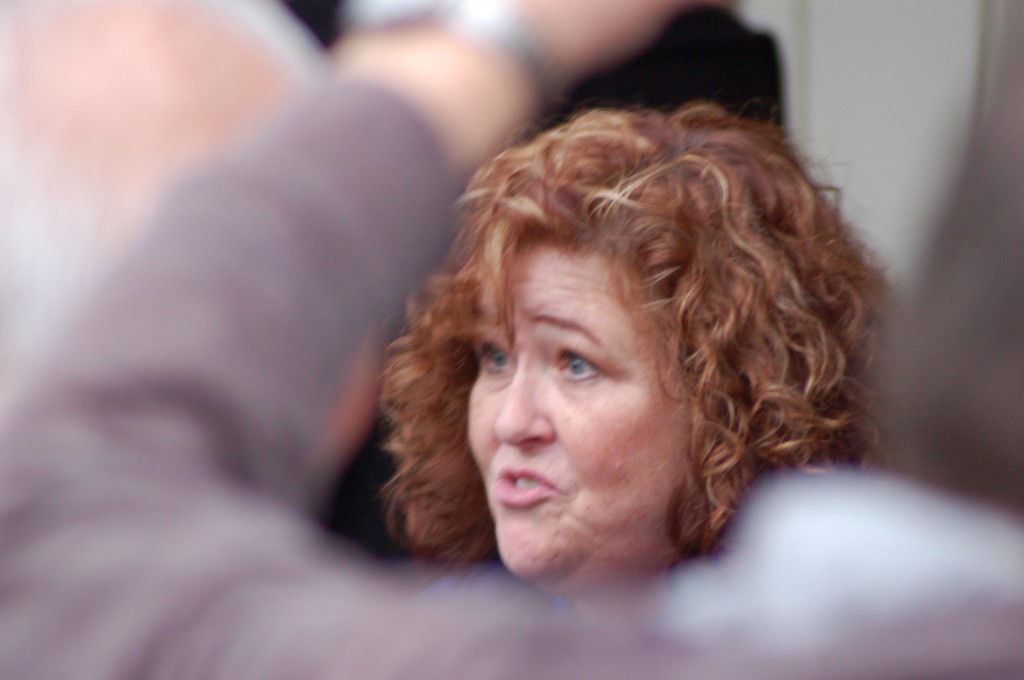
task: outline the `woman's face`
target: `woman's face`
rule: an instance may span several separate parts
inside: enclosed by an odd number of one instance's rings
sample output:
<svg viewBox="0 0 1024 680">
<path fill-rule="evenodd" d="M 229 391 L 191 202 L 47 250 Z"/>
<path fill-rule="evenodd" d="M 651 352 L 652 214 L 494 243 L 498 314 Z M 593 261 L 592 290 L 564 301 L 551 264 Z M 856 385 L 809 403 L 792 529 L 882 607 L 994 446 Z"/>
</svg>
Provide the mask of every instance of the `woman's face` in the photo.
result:
<svg viewBox="0 0 1024 680">
<path fill-rule="evenodd" d="M 480 370 L 469 399 L 469 441 L 483 476 L 502 560 L 512 572 L 558 595 L 579 596 L 593 586 L 619 579 L 645 578 L 662 573 L 675 559 L 665 524 L 671 497 L 685 477 L 688 427 L 680 403 L 665 390 L 679 391 L 659 370 L 656 341 L 623 302 L 612 280 L 609 261 L 599 256 L 570 257 L 553 248 L 542 248 L 522 259 L 509 288 L 516 339 L 512 342 L 496 321 L 496 301 L 485 292 L 481 300 L 482 320 L 476 339 Z"/>
</svg>

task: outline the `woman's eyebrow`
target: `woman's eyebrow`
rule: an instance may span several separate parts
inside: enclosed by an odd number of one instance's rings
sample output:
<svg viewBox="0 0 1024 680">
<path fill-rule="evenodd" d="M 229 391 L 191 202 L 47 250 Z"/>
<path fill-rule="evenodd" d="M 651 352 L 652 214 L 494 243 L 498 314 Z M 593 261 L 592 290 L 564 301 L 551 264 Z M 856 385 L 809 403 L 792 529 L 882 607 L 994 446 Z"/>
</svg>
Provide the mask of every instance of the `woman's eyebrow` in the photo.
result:
<svg viewBox="0 0 1024 680">
<path fill-rule="evenodd" d="M 604 344 L 598 336 L 591 331 L 588 327 L 577 321 L 564 317 L 541 313 L 533 316 L 532 319 L 535 323 L 549 325 L 585 336 L 592 342 L 598 345 Z"/>
</svg>

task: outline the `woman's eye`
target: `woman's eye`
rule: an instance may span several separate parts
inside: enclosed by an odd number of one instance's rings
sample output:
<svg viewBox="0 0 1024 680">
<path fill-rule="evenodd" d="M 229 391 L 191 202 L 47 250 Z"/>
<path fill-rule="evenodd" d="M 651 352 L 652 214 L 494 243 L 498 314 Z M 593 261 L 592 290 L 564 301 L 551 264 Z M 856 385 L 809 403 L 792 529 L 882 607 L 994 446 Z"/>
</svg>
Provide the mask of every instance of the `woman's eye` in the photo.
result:
<svg viewBox="0 0 1024 680">
<path fill-rule="evenodd" d="M 564 369 L 572 378 L 581 379 L 592 377 L 597 374 L 597 369 L 591 362 L 579 355 L 571 352 L 564 352 L 562 359 Z"/>
<path fill-rule="evenodd" d="M 476 351 L 478 363 L 479 367 L 486 372 L 493 373 L 499 372 L 508 366 L 509 360 L 509 356 L 505 351 L 493 344 L 489 343 L 483 343 Z"/>
</svg>

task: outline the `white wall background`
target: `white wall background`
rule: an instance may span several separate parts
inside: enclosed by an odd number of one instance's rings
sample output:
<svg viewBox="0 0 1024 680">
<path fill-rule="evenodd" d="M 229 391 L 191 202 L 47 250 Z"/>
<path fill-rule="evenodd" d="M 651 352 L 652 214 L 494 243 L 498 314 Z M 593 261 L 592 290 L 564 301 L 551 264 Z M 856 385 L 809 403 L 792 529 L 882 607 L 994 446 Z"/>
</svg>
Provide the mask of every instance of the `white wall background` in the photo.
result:
<svg viewBox="0 0 1024 680">
<path fill-rule="evenodd" d="M 940 206 L 968 128 L 986 100 L 996 63 L 1010 36 L 1007 25 L 1024 13 L 1024 2 L 1010 0 L 741 0 L 736 7 L 751 25 L 770 29 L 781 45 L 789 127 L 804 152 L 821 165 L 824 177 L 843 189 L 846 213 L 867 232 L 867 240 L 883 255 L 898 286 L 912 275 L 922 237 Z"/>
</svg>

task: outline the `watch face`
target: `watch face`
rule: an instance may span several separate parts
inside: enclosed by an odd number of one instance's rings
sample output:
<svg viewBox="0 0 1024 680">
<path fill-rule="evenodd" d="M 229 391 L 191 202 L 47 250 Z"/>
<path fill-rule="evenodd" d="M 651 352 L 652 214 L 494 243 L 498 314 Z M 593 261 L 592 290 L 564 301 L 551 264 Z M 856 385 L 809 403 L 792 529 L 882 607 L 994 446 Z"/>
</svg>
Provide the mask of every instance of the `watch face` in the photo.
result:
<svg viewBox="0 0 1024 680">
<path fill-rule="evenodd" d="M 348 26 L 370 28 L 381 28 L 414 22 L 436 14 L 446 3 L 440 0 L 348 0 L 345 7 L 345 24 Z"/>
</svg>

